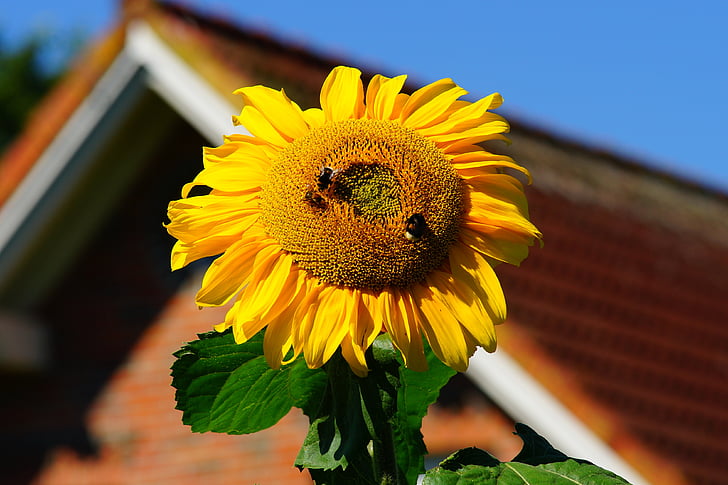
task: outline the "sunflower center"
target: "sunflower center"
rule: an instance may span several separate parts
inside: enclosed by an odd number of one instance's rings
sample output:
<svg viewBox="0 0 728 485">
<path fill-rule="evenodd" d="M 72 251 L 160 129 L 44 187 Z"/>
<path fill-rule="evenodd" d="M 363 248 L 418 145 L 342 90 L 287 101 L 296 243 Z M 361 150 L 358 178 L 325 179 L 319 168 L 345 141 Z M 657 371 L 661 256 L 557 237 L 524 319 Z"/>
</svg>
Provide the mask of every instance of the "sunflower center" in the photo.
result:
<svg viewBox="0 0 728 485">
<path fill-rule="evenodd" d="M 376 120 L 348 120 L 327 124 L 294 141 L 283 150 L 273 164 L 261 197 L 261 216 L 268 233 L 278 241 L 283 249 L 291 253 L 299 266 L 324 282 L 356 288 L 377 290 L 391 286 L 404 287 L 421 280 L 432 270 L 441 265 L 457 235 L 463 210 L 463 190 L 461 180 L 450 163 L 432 141 L 395 122 Z"/>
<path fill-rule="evenodd" d="M 401 211 L 400 198 L 400 186 L 392 169 L 379 163 L 355 164 L 336 175 L 333 195 L 343 202 L 348 203 L 356 215 L 372 220 L 384 221 L 396 217 Z"/>
</svg>

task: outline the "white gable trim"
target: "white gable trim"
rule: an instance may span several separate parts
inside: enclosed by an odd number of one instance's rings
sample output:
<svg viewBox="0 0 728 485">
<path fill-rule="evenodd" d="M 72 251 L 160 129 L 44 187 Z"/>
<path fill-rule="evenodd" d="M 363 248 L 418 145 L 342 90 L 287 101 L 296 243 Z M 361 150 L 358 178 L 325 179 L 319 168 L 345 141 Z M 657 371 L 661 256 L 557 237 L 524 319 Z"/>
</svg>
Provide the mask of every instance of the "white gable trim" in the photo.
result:
<svg viewBox="0 0 728 485">
<path fill-rule="evenodd" d="M 129 55 L 145 68 L 149 75 L 149 86 L 166 101 L 211 143 L 216 145 L 222 143 L 222 135 L 234 133 L 249 134 L 242 126 L 232 126 L 231 115 L 239 114 L 240 108 L 236 109 L 233 105 L 211 88 L 209 84 L 175 54 L 154 32 L 145 22 L 137 21 L 128 26 L 126 47 Z"/>
<path fill-rule="evenodd" d="M 122 115 L 128 103 L 118 101 L 135 98 L 144 90 L 143 76 L 138 64 L 122 52 L 71 116 L 39 158 L 6 202 L 0 208 L 0 282 L 4 281 L 14 268 L 22 253 L 43 230 L 45 222 L 54 214 L 56 209 L 74 188 L 76 180 L 83 175 L 93 161 L 93 153 L 103 142 L 104 135 L 110 134 L 115 121 Z"/>
<path fill-rule="evenodd" d="M 528 425 L 545 438 L 557 449 L 570 456 L 584 459 L 621 476 L 634 485 L 649 485 L 648 481 L 626 462 L 577 418 L 557 399 L 551 394 L 501 348 L 491 354 L 479 349 L 471 359 L 467 374 L 477 386 L 515 420 Z"/>
</svg>

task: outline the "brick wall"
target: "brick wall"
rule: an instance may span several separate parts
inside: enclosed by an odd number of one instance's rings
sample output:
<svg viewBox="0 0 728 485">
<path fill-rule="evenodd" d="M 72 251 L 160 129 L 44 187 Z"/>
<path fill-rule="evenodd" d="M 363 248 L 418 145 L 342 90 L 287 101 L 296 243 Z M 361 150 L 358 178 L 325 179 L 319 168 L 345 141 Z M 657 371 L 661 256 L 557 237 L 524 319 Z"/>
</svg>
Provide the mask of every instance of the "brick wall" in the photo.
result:
<svg viewBox="0 0 728 485">
<path fill-rule="evenodd" d="M 170 385 L 169 369 L 173 361 L 172 353 L 198 333 L 206 331 L 221 319 L 224 312 L 219 309 L 198 310 L 194 303 L 194 296 L 198 283 L 197 278 L 191 278 L 169 302 L 155 323 L 145 331 L 122 366 L 118 368 L 91 406 L 86 416 L 86 424 L 93 443 L 97 448 L 96 456 L 82 456 L 70 449 L 61 447 L 52 451 L 47 465 L 33 483 L 38 485 L 131 484 L 199 484 L 255 483 L 278 484 L 310 483 L 309 477 L 291 466 L 307 429 L 307 419 L 294 411 L 272 429 L 249 436 L 230 436 L 211 433 L 195 434 L 181 423 L 181 411 L 175 410 L 174 390 Z"/>
</svg>

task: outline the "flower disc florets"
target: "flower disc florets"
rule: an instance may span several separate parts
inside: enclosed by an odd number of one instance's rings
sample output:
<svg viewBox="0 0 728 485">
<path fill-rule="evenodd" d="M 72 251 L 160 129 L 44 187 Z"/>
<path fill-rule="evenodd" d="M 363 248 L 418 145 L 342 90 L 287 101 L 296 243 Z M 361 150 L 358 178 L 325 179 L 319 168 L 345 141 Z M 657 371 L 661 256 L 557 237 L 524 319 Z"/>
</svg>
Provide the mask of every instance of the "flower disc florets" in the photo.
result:
<svg viewBox="0 0 728 485">
<path fill-rule="evenodd" d="M 441 265 L 458 233 L 463 210 L 463 188 L 461 179 L 436 145 L 412 130 L 390 121 L 357 119 L 329 123 L 292 142 L 273 163 L 268 180 L 261 193 L 261 216 L 267 230 L 303 269 L 327 283 L 363 289 L 379 289 L 392 286 L 405 287 L 422 280 L 430 271 Z M 413 216 L 417 216 L 416 232 L 412 227 Z"/>
</svg>

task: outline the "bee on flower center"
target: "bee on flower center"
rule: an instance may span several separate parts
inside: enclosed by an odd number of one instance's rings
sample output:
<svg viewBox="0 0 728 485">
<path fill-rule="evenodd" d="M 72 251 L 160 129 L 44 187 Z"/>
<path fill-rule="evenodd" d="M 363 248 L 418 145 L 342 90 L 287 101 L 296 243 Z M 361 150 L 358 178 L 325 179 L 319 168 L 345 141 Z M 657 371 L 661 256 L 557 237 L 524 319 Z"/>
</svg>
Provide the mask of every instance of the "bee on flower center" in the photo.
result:
<svg viewBox="0 0 728 485">
<path fill-rule="evenodd" d="M 317 178 L 317 185 L 319 190 L 323 191 L 329 189 L 335 182 L 335 177 L 342 171 L 339 169 L 333 169 L 330 167 L 322 166 L 319 174 Z"/>
<path fill-rule="evenodd" d="M 317 209 L 322 210 L 326 209 L 327 204 L 320 192 L 309 185 L 306 192 L 304 196 L 304 200 L 312 207 Z"/>
<path fill-rule="evenodd" d="M 423 215 L 418 213 L 415 213 L 407 219 L 405 226 L 405 237 L 409 240 L 415 242 L 420 240 L 424 234 L 427 228 L 427 224 Z"/>
<path fill-rule="evenodd" d="M 336 177 L 341 171 L 340 169 L 335 169 L 326 166 L 322 166 L 316 178 L 316 188 L 312 185 L 308 185 L 303 199 L 312 207 L 319 210 L 325 210 L 328 206 L 326 199 L 330 196 L 335 185 Z"/>
</svg>

